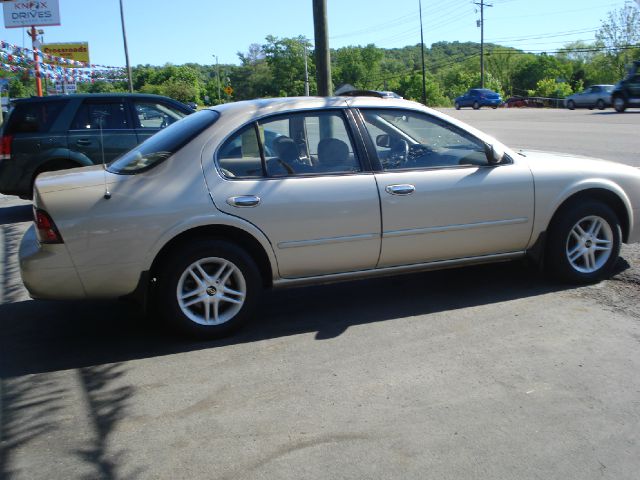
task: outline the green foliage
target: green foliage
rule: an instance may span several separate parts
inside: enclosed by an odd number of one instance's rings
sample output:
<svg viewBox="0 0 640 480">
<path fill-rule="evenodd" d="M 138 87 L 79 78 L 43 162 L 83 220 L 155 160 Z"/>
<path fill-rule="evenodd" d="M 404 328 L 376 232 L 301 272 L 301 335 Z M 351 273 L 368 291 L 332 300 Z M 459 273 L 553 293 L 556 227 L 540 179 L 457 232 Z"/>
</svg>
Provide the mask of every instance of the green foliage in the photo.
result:
<svg viewBox="0 0 640 480">
<path fill-rule="evenodd" d="M 532 94 L 549 97 L 562 97 L 596 83 L 614 83 L 624 77 L 626 66 L 634 59 L 640 59 L 640 11 L 634 3 L 628 0 L 621 9 L 612 11 L 602 23 L 594 43 L 578 42 L 569 43 L 556 54 L 534 54 L 494 44 L 484 44 L 485 86 L 507 96 Z M 141 64 L 133 69 L 133 86 L 135 91 L 169 96 L 181 101 L 214 104 L 222 102 L 267 97 L 303 95 L 305 90 L 305 48 L 311 96 L 317 93 L 314 54 L 309 40 L 303 36 L 280 38 L 269 35 L 263 44 L 251 44 L 247 51 L 238 53 L 239 65 L 217 64 L 203 65 L 195 64 L 154 66 Z M 382 49 L 371 44 L 364 46 L 348 46 L 331 51 L 332 80 L 335 87 L 348 83 L 360 89 L 391 90 L 409 99 L 422 101 L 422 50 L 420 44 L 392 49 Z M 473 42 L 438 42 L 423 50 L 427 76 L 425 82 L 427 104 L 432 106 L 451 105 L 454 98 L 471 88 L 480 86 L 480 45 Z M 8 74 L 11 79 L 10 93 L 13 98 L 35 94 L 34 79 Z M 79 90 L 85 92 L 127 91 L 126 82 L 96 82 L 89 84 L 80 84 Z M 228 85 L 234 89 L 231 96 L 223 92 Z"/>
<path fill-rule="evenodd" d="M 262 46 L 266 62 L 269 65 L 273 81 L 268 93 L 272 96 L 299 96 L 304 94 L 304 58 L 305 46 L 308 50 L 311 46 L 309 40 L 302 36 L 294 38 L 286 38 L 280 39 L 271 35 L 266 38 L 267 43 Z M 311 62 L 310 57 L 307 62 Z"/>
<path fill-rule="evenodd" d="M 640 8 L 628 0 L 620 10 L 615 10 L 609 13 L 607 19 L 603 21 L 601 27 L 596 35 L 597 40 L 607 48 L 609 53 L 605 56 L 603 63 L 608 63 L 613 72 L 618 79 L 624 76 L 626 67 L 631 61 L 640 57 L 639 47 L 640 45 Z"/>
<path fill-rule="evenodd" d="M 535 89 L 529 91 L 529 96 L 535 96 L 551 98 L 563 98 L 573 93 L 571 86 L 565 82 L 557 82 L 553 79 L 549 78 L 545 78 L 538 81 Z"/>
</svg>

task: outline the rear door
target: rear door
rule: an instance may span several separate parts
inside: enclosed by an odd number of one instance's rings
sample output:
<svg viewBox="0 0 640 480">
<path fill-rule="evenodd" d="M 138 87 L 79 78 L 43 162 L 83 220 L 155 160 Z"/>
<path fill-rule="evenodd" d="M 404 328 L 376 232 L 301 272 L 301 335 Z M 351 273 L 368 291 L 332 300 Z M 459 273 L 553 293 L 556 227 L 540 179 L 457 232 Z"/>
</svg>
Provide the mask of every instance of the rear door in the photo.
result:
<svg viewBox="0 0 640 480">
<path fill-rule="evenodd" d="M 215 206 L 222 211 L 250 222 L 265 233 L 272 245 L 277 258 L 280 277 L 293 278 L 374 269 L 379 256 L 381 224 L 378 193 L 374 176 L 365 164 L 352 134 L 350 112 L 341 109 L 327 110 L 322 109 L 273 116 L 246 126 L 229 137 L 216 153 L 217 173 L 211 160 L 204 159 L 205 170 Z"/>
<path fill-rule="evenodd" d="M 68 145 L 71 155 L 77 155 L 89 159 L 92 163 L 97 164 L 104 162 L 109 163 L 123 153 L 136 146 L 138 141 L 128 110 L 125 99 L 118 97 L 110 97 L 98 99 L 88 98 L 83 101 L 71 123 L 68 135 Z"/>
</svg>

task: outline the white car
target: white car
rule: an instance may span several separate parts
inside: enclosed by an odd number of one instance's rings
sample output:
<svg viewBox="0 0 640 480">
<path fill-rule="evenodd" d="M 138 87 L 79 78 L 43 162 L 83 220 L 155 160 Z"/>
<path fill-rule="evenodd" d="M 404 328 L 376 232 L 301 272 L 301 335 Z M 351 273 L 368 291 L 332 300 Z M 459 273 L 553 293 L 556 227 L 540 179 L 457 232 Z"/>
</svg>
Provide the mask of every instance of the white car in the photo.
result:
<svg viewBox="0 0 640 480">
<path fill-rule="evenodd" d="M 247 320 L 263 289 L 345 280 L 532 257 L 564 281 L 581 283 L 597 281 L 611 274 L 622 243 L 639 240 L 640 170 L 617 163 L 543 153 L 517 153 L 474 128 L 416 103 L 394 98 L 349 97 L 305 98 L 257 100 L 226 104 L 197 112 L 165 129 L 110 164 L 42 174 L 34 184 L 35 225 L 26 232 L 19 252 L 23 281 L 33 298 L 54 299 L 112 298 L 135 295 L 155 307 L 158 316 L 188 332 L 208 336 L 224 335 Z"/>
</svg>

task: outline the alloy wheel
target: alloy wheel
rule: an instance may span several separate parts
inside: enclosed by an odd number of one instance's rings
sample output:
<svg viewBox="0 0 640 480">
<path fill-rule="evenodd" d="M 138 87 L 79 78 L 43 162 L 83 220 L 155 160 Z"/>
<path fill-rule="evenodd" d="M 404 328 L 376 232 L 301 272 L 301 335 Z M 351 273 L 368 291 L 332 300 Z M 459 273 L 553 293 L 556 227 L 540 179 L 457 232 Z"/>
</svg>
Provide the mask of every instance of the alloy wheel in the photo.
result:
<svg viewBox="0 0 640 480">
<path fill-rule="evenodd" d="M 594 273 L 600 269 L 606 264 L 610 257 L 614 246 L 614 237 L 612 229 L 608 222 L 600 216 L 593 215 L 582 218 L 570 230 L 566 243 L 565 254 L 570 265 L 577 271 L 581 273 Z"/>
<path fill-rule="evenodd" d="M 247 293 L 246 281 L 241 271 L 235 264 L 228 260 L 216 257 L 208 257 L 196 261 L 187 267 L 182 274 L 178 282 L 176 292 L 179 307 L 184 315 L 194 322 L 201 325 L 220 325 L 234 318 L 242 309 Z"/>
</svg>

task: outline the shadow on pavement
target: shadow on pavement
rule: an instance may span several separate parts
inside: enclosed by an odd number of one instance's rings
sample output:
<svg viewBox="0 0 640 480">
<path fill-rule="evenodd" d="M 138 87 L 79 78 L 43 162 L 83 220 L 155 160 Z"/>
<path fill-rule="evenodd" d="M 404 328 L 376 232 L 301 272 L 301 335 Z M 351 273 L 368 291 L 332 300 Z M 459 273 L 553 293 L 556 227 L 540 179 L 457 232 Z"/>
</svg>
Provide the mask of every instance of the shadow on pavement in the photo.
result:
<svg viewBox="0 0 640 480">
<path fill-rule="evenodd" d="M 211 341 L 196 341 L 175 336 L 150 319 L 145 319 L 137 308 L 124 302 L 112 301 L 24 301 L 0 305 L 0 378 L 9 378 L 22 375 L 86 367 L 188 351 L 256 341 L 304 333 L 315 332 L 318 340 L 336 337 L 352 326 L 500 302 L 545 294 L 565 288 L 541 278 L 537 272 L 518 263 L 500 264 L 321 286 L 267 292 L 252 322 L 232 337 Z"/>
<path fill-rule="evenodd" d="M 1 208 L 0 219 L 0 225 L 7 225 L 15 223 L 33 221 L 33 208 L 31 204 L 26 205 L 21 205 L 5 207 Z"/>
</svg>

